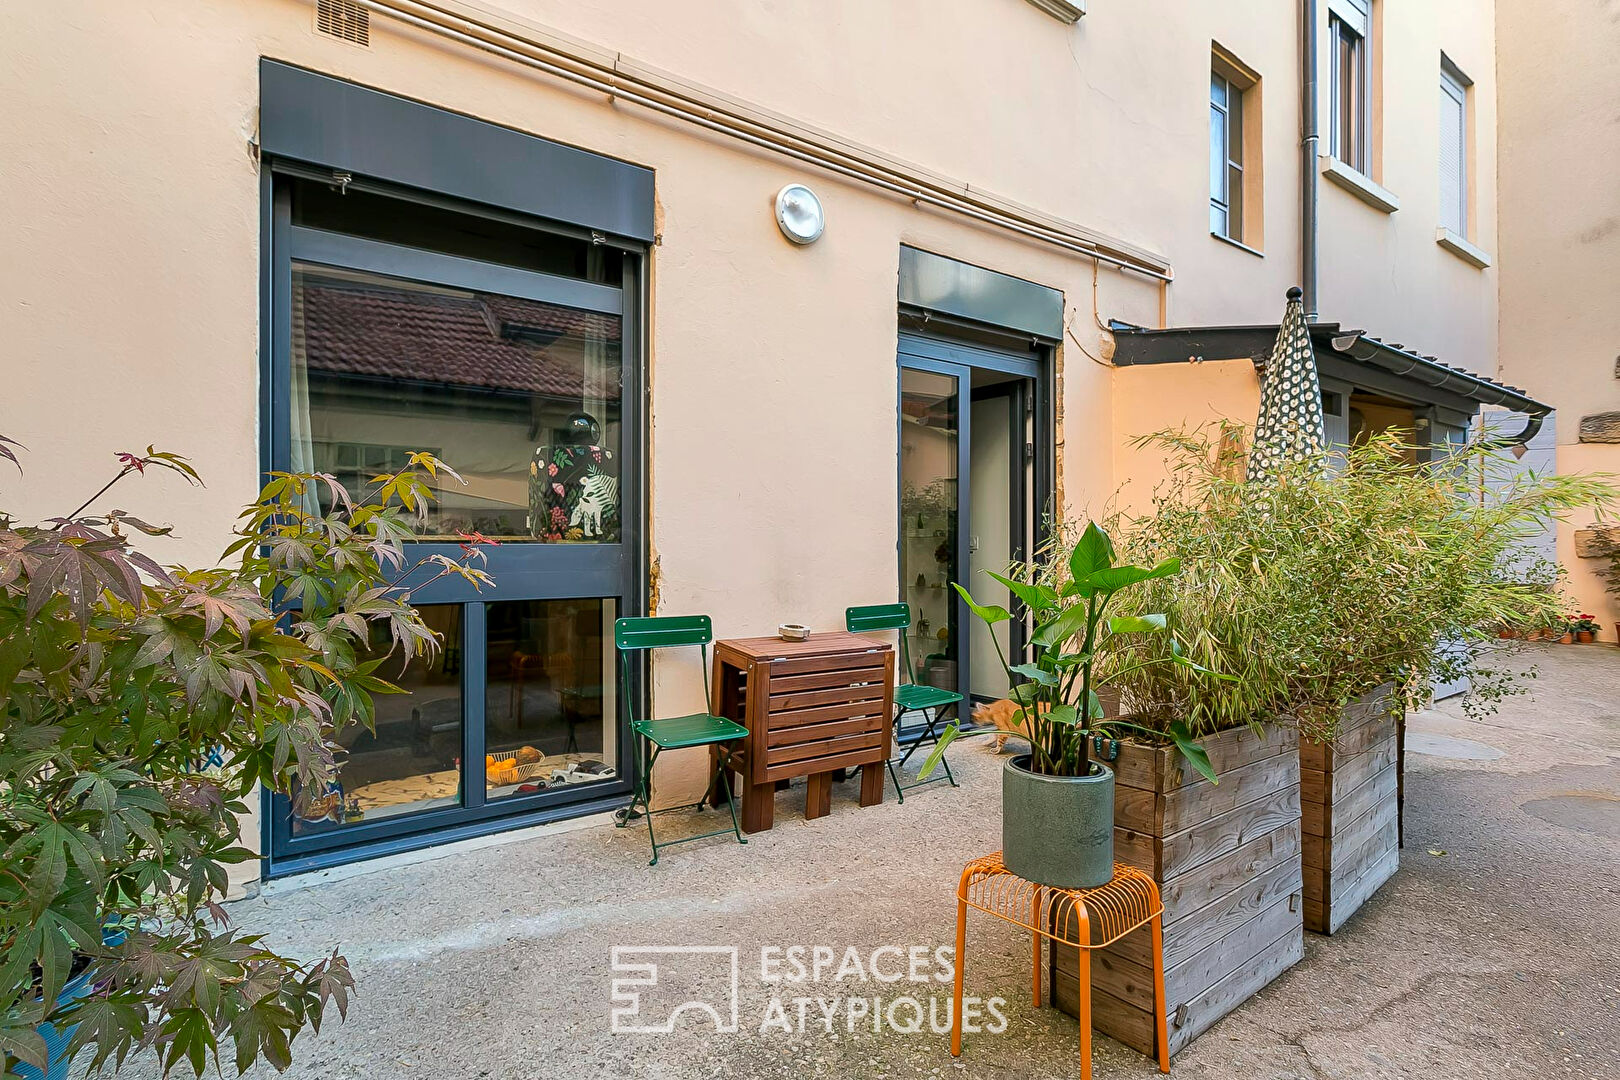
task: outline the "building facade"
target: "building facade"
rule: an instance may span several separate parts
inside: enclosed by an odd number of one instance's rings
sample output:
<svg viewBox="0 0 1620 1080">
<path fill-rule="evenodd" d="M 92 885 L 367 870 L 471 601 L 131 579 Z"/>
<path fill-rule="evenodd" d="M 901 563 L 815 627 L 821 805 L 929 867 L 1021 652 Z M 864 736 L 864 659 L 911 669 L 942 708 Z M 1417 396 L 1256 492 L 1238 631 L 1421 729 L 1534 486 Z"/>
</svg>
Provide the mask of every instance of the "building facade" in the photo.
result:
<svg viewBox="0 0 1620 1080">
<path fill-rule="evenodd" d="M 92 482 L 115 450 L 151 444 L 192 457 L 208 487 L 147 478 L 127 509 L 176 526 L 162 558 L 209 562 L 266 468 L 311 467 L 356 480 L 414 448 L 436 451 L 469 478 L 446 489 L 432 531 L 500 536 L 493 592 L 417 595 L 448 647 L 350 748 L 342 785 L 265 804 L 255 832 L 274 875 L 623 804 L 632 767 L 610 641 L 616 615 L 706 612 L 722 637 L 768 634 L 782 621 L 833 629 L 848 605 L 907 599 L 917 616 L 908 642 L 916 677 L 992 697 L 1005 689 L 946 583 L 1034 549 L 1049 509 L 1068 517 L 1146 501 L 1161 465 L 1129 440 L 1163 427 L 1255 414 L 1263 356 L 1291 285 L 1305 285 L 1336 437 L 1404 426 L 1424 445 L 1457 437 L 1482 403 L 1535 414 L 1543 405 L 1483 377 L 1497 372 L 1496 24 L 1490 0 L 1274 0 L 1238 5 L 1000 0 L 654 3 L 647 0 L 280 0 L 122 5 L 66 0 L 10 17 L 0 190 L 10 257 L 1 269 L 8 390 L 4 429 L 32 451 L 7 506 L 43 516 Z M 652 670 L 653 709 L 691 711 L 703 694 L 695 662 Z M 700 753 L 659 765 L 666 797 L 696 796 L 707 775 Z"/>
<path fill-rule="evenodd" d="M 1499 77 L 1502 81 L 1500 180 L 1502 197 L 1500 314 L 1502 375 L 1535 390 L 1558 409 L 1559 422 L 1539 466 L 1563 472 L 1620 473 L 1620 341 L 1608 319 L 1620 274 L 1620 145 L 1614 125 L 1620 113 L 1620 88 L 1607 63 L 1620 43 L 1620 23 L 1613 8 L 1562 0 L 1534 4 L 1521 1 L 1500 3 Z M 1581 612 L 1594 614 L 1603 625 L 1603 640 L 1612 642 L 1620 616 L 1620 601 L 1602 575 L 1620 535 L 1603 528 L 1589 514 L 1576 517 L 1558 529 L 1557 555 Z"/>
</svg>

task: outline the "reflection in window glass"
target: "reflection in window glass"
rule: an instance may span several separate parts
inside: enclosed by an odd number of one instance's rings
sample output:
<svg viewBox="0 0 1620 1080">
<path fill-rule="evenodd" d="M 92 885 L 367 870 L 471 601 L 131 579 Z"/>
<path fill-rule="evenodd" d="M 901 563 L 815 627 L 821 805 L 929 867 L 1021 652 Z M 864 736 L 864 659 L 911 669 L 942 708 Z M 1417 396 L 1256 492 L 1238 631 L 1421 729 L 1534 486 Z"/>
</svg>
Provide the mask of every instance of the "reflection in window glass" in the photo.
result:
<svg viewBox="0 0 1620 1080">
<path fill-rule="evenodd" d="M 495 602 L 487 604 L 486 778 L 490 800 L 603 781 L 615 778 L 617 714 L 612 637 L 616 608 L 613 600 L 572 599 Z"/>
<path fill-rule="evenodd" d="M 426 532 L 443 538 L 474 532 L 503 541 L 617 543 L 620 529 L 621 319 L 613 316 L 515 297 L 429 285 L 364 272 L 294 264 L 292 300 L 291 458 L 294 471 L 333 472 L 350 490 L 362 490 L 376 473 L 399 467 L 410 450 L 429 450 L 460 473 L 466 484 L 441 477 Z"/>
<path fill-rule="evenodd" d="M 460 669 L 463 663 L 461 605 L 424 605 L 419 608 L 424 622 L 441 636 L 440 649 L 429 661 L 416 660 L 401 673 L 397 652 L 376 673 L 403 688 L 407 694 L 376 695 L 374 732 L 356 723 L 339 733 L 338 780 L 324 790 L 301 789 L 292 796 L 291 832 L 294 837 L 426 810 L 459 805 L 463 712 Z M 386 624 L 372 623 L 372 656 L 387 654 L 390 643 Z"/>
</svg>

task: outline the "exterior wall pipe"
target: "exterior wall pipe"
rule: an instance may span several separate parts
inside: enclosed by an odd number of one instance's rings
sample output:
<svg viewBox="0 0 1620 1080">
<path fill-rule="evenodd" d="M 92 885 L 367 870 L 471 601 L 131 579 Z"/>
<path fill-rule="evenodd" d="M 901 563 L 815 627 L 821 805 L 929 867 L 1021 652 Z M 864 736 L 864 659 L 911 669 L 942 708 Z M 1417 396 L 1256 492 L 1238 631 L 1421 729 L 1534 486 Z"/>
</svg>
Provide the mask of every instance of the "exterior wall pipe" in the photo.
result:
<svg viewBox="0 0 1620 1080">
<path fill-rule="evenodd" d="M 784 127 L 765 123 L 639 77 L 601 67 L 582 57 L 565 55 L 555 47 L 468 18 L 420 0 L 356 0 L 378 14 L 604 94 L 612 100 L 622 100 L 885 191 L 916 203 L 944 210 L 1017 235 L 1162 282 L 1174 280 L 1169 263 L 1111 248 L 1086 236 L 1001 207 L 950 186 L 850 149 L 830 147 Z"/>
<path fill-rule="evenodd" d="M 1315 321 L 1319 315 L 1318 289 L 1319 245 L 1319 172 L 1317 164 L 1319 153 L 1319 0 L 1301 0 L 1303 100 L 1302 105 L 1302 211 L 1301 232 L 1303 308 L 1308 321 Z"/>
</svg>

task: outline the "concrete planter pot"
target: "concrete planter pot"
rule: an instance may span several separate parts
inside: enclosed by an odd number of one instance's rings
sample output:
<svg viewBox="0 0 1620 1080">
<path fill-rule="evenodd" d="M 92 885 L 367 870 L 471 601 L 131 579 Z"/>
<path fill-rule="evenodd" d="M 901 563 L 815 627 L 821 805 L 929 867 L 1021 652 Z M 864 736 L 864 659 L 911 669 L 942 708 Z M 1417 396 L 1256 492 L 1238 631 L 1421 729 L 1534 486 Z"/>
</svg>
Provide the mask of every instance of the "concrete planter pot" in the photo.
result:
<svg viewBox="0 0 1620 1080">
<path fill-rule="evenodd" d="M 1010 759 L 1003 769 L 1003 859 L 1008 870 L 1027 880 L 1057 888 L 1092 888 L 1107 883 L 1113 876 L 1114 806 L 1115 776 L 1107 766 L 1094 762 L 1091 777 L 1052 777 L 1028 771 L 1029 754 Z"/>
</svg>

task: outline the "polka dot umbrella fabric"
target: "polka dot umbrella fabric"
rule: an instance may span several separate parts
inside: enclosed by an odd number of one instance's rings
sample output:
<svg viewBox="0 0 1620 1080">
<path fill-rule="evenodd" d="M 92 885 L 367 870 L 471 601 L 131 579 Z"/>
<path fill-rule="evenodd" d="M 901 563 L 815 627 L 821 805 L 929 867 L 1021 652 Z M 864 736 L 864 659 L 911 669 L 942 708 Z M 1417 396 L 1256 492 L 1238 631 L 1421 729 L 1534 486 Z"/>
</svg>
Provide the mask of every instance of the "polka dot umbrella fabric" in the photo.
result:
<svg viewBox="0 0 1620 1080">
<path fill-rule="evenodd" d="M 1263 380 L 1260 407 L 1248 461 L 1247 478 L 1250 482 L 1267 479 L 1284 465 L 1299 462 L 1326 464 L 1326 447 L 1320 385 L 1310 337 L 1305 319 L 1300 289 L 1289 289 L 1287 306 Z"/>
</svg>

